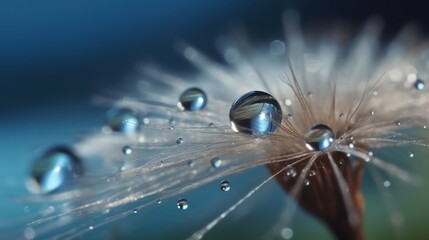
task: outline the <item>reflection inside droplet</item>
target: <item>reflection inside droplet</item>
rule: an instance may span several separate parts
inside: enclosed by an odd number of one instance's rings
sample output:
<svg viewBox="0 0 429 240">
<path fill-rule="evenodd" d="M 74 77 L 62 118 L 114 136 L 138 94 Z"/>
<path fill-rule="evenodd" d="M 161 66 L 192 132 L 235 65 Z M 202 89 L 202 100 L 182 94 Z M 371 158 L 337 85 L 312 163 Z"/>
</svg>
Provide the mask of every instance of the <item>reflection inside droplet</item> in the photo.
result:
<svg viewBox="0 0 429 240">
<path fill-rule="evenodd" d="M 310 128 L 310 129 L 305 135 L 306 142 L 306 146 L 309 150 L 320 151 L 324 151 L 329 148 L 332 144 L 334 140 L 333 137 L 334 136 L 333 131 L 327 126 L 322 124 L 318 124 Z"/>
<path fill-rule="evenodd" d="M 206 95 L 201 89 L 197 88 L 190 88 L 183 92 L 178 101 L 177 106 L 180 110 L 185 111 L 192 111 L 192 112 L 200 110 L 204 108 L 207 102 L 207 97 Z"/>
<path fill-rule="evenodd" d="M 232 104 L 229 115 L 231 126 L 235 132 L 241 132 L 251 134 L 260 135 L 272 133 L 276 130 L 282 119 L 282 113 L 281 108 L 276 99 L 267 93 L 259 91 L 253 91 L 245 94 L 240 97 Z"/>
</svg>

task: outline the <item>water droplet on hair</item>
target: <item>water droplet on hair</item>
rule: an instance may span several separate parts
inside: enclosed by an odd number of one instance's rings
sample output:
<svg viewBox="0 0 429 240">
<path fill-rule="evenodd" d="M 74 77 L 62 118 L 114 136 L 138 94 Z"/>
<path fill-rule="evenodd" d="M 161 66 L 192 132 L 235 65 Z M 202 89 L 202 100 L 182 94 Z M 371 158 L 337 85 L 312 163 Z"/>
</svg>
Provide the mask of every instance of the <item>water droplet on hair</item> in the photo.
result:
<svg viewBox="0 0 429 240">
<path fill-rule="evenodd" d="M 36 234 L 33 228 L 30 227 L 26 227 L 28 228 L 25 228 L 24 233 L 24 238 L 28 240 L 31 240 L 35 238 Z"/>
<path fill-rule="evenodd" d="M 137 208 L 136 210 L 135 208 L 133 211 L 134 214 L 137 214 L 138 212 Z"/>
<path fill-rule="evenodd" d="M 95 228 L 93 226 L 88 226 L 90 227 L 87 229 L 92 230 Z"/>
<path fill-rule="evenodd" d="M 172 124 L 169 128 L 169 130 L 174 130 L 174 126 Z"/>
<path fill-rule="evenodd" d="M 193 167 L 195 166 L 195 161 L 191 160 L 188 162 L 188 166 L 192 168 Z"/>
<path fill-rule="evenodd" d="M 371 115 L 369 116 L 373 116 L 375 114 L 374 110 L 371 110 L 369 114 Z"/>
<path fill-rule="evenodd" d="M 181 199 L 177 201 L 177 208 L 182 210 L 186 210 L 189 206 L 188 207 L 188 203 L 186 199 Z"/>
<path fill-rule="evenodd" d="M 82 175 L 83 171 L 83 166 L 81 160 L 69 149 L 65 147 L 57 147 L 48 151 L 34 162 L 31 169 L 31 175 L 27 185 L 30 191 L 37 193 L 48 193 L 53 192 L 68 185 L 72 179 L 76 178 Z"/>
<path fill-rule="evenodd" d="M 135 112 L 129 109 L 125 108 L 114 108 L 107 113 L 107 124 L 110 128 L 113 131 L 125 133 L 130 133 L 135 132 L 138 130 L 139 126 L 139 121 Z"/>
<path fill-rule="evenodd" d="M 304 185 L 307 186 L 311 185 L 310 184 L 310 181 L 307 179 L 304 180 Z"/>
<path fill-rule="evenodd" d="M 423 90 L 425 88 L 425 84 L 423 80 L 419 79 L 417 79 L 414 84 L 415 89 L 419 90 Z"/>
<path fill-rule="evenodd" d="M 333 136 L 334 136 L 333 132 L 328 126 L 321 124 L 320 124 L 313 126 L 305 135 L 306 142 L 306 146 L 309 150 L 322 151 L 323 151 L 329 148 L 332 144 L 334 140 L 333 141 Z"/>
<path fill-rule="evenodd" d="M 223 191 L 225 191 L 225 192 L 230 190 L 230 183 L 227 181 L 222 181 L 220 185 L 220 189 Z"/>
<path fill-rule="evenodd" d="M 402 125 L 401 124 L 400 120 L 399 122 L 398 120 L 395 124 L 398 126 Z"/>
<path fill-rule="evenodd" d="M 308 174 L 309 177 L 315 176 L 316 174 L 317 173 L 313 170 L 310 170 Z"/>
<path fill-rule="evenodd" d="M 212 128 L 215 127 L 213 123 L 209 123 L 209 125 L 208 126 Z"/>
<path fill-rule="evenodd" d="M 132 154 L 132 148 L 129 146 L 125 146 L 122 148 L 122 152 L 126 155 L 128 155 Z"/>
<path fill-rule="evenodd" d="M 293 115 L 289 113 L 288 115 L 287 113 L 287 117 L 289 121 L 293 119 Z"/>
<path fill-rule="evenodd" d="M 311 91 L 307 93 L 307 97 L 312 98 L 313 97 L 313 93 Z"/>
<path fill-rule="evenodd" d="M 184 140 L 183 139 L 179 137 L 178 139 L 177 137 L 176 143 L 178 144 L 182 144 Z"/>
<path fill-rule="evenodd" d="M 412 158 L 414 157 L 414 152 L 410 151 L 409 153 L 409 157 Z"/>
<path fill-rule="evenodd" d="M 279 56 L 283 55 L 286 49 L 284 42 L 279 40 L 275 40 L 271 42 L 269 48 L 270 54 L 273 56 Z"/>
<path fill-rule="evenodd" d="M 282 119 L 282 112 L 279 104 L 276 99 L 267 93 L 259 91 L 253 91 L 245 94 L 236 99 L 232 105 L 229 114 L 230 121 L 233 131 L 251 134 L 260 135 L 272 133 L 277 129 L 278 124 L 280 124 Z"/>
<path fill-rule="evenodd" d="M 177 106 L 180 110 L 185 111 L 190 111 L 194 112 L 200 110 L 204 108 L 207 102 L 207 97 L 206 95 L 201 89 L 197 88 L 190 88 L 183 92 L 178 101 Z"/>
<path fill-rule="evenodd" d="M 221 167 L 222 163 L 222 160 L 216 157 L 217 158 L 213 158 L 211 161 L 211 163 L 214 168 L 218 168 Z"/>
<path fill-rule="evenodd" d="M 285 170 L 285 172 L 287 176 L 292 178 L 296 176 L 297 175 L 297 171 L 292 166 L 288 166 Z"/>
<path fill-rule="evenodd" d="M 339 118 L 342 118 L 346 115 L 344 113 L 340 113 L 339 116 Z"/>
</svg>

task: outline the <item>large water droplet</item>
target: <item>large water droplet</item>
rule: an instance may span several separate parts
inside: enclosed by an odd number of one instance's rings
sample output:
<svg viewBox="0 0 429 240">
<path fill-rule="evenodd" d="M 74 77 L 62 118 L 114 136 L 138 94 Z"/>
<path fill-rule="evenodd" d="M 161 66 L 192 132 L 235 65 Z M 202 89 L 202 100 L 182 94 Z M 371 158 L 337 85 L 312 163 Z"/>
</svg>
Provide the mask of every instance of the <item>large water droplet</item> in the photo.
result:
<svg viewBox="0 0 429 240">
<path fill-rule="evenodd" d="M 139 126 L 139 120 L 135 112 L 130 109 L 124 108 L 114 108 L 107 113 L 107 124 L 110 128 L 112 130 L 117 132 L 128 133 L 136 132 L 138 130 Z"/>
<path fill-rule="evenodd" d="M 222 181 L 220 185 L 221 190 L 226 192 L 227 191 L 231 190 L 230 189 L 230 183 L 227 181 Z"/>
<path fill-rule="evenodd" d="M 186 199 L 181 199 L 177 201 L 177 208 L 182 210 L 186 210 L 188 207 L 188 203 Z"/>
<path fill-rule="evenodd" d="M 28 184 L 29 190 L 35 193 L 50 193 L 68 185 L 72 179 L 81 176 L 83 172 L 83 168 L 81 160 L 69 149 L 66 147 L 55 147 L 48 151 L 34 162 L 31 169 L 31 175 Z"/>
<path fill-rule="evenodd" d="M 414 84 L 414 87 L 418 90 L 423 90 L 425 88 L 425 84 L 423 80 L 419 79 L 417 79 Z"/>
<path fill-rule="evenodd" d="M 324 151 L 329 148 L 332 144 L 334 140 L 333 137 L 334 136 L 333 131 L 327 126 L 322 124 L 318 124 L 314 126 L 305 134 L 306 143 L 306 147 L 310 150 L 320 151 Z"/>
<path fill-rule="evenodd" d="M 236 132 L 241 132 L 251 134 L 261 135 L 265 134 L 272 133 L 276 130 L 282 119 L 282 113 L 281 108 L 277 100 L 272 96 L 264 92 L 258 91 L 252 91 L 240 96 L 232 105 L 229 114 L 230 121 L 232 129 Z"/>
<path fill-rule="evenodd" d="M 180 110 L 185 111 L 196 111 L 200 110 L 204 108 L 207 102 L 207 97 L 206 95 L 201 89 L 197 88 L 190 88 L 183 92 L 178 101 L 177 106 Z"/>
</svg>

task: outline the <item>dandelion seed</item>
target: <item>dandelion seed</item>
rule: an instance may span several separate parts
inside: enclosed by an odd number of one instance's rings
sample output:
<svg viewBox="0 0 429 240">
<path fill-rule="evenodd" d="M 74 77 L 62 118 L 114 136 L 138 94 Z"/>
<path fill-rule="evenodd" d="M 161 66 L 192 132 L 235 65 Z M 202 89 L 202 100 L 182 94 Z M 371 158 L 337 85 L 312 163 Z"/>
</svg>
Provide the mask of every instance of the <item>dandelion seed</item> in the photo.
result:
<svg viewBox="0 0 429 240">
<path fill-rule="evenodd" d="M 378 153 L 390 147 L 427 146 L 428 136 L 414 136 L 405 131 L 425 127 L 429 121 L 425 91 L 416 92 L 410 90 L 412 83 L 417 90 L 424 90 L 424 82 L 419 82 L 415 73 L 422 72 L 413 51 L 406 48 L 403 37 L 393 43 L 402 50 L 380 56 L 376 55 L 378 24 L 373 23 L 349 46 L 349 54 L 343 54 L 334 36 L 324 40 L 307 42 L 296 24 L 297 15 L 288 13 L 285 21 L 287 33 L 285 41 L 275 40 L 265 50 L 251 49 L 246 55 L 237 46 L 227 46 L 223 52 L 230 66 L 227 67 L 215 62 L 191 46 L 181 46 L 182 54 L 200 71 L 192 76 L 194 87 L 180 77 L 149 66 L 142 69 L 145 74 L 158 81 L 148 83 L 138 100 L 125 97 L 117 100 L 107 115 L 106 131 L 90 135 L 73 146 L 80 157 L 78 161 L 91 165 L 91 159 L 103 159 L 97 166 L 97 174 L 82 175 L 77 158 L 65 151 L 54 152 L 41 158 L 54 159 L 40 171 L 30 176 L 55 205 L 52 211 L 36 215 L 24 224 L 42 238 L 75 238 L 86 232 L 121 219 L 144 208 L 194 189 L 228 175 L 259 166 L 267 166 L 271 175 L 206 225 L 192 235 L 190 239 L 200 239 L 220 221 L 250 198 L 263 186 L 274 179 L 299 206 L 320 220 L 340 239 L 363 239 L 364 199 L 361 190 L 364 167 L 371 166 L 401 180 L 414 182 L 412 175 Z M 60 166 L 59 171 L 83 176 L 57 193 L 69 177 L 61 175 L 51 184 L 45 184 L 50 172 L 56 173 L 58 152 L 69 167 Z M 295 234 L 287 225 L 293 214 L 293 209 L 287 208 L 282 228 L 275 232 L 287 240 Z M 121 172 L 121 148 L 123 154 L 135 156 L 139 159 L 129 159 Z M 185 210 L 189 207 L 187 199 L 179 199 L 176 203 L 178 209 Z M 230 183 L 224 180 L 220 185 L 222 191 L 230 190 Z M 390 182 L 381 180 L 378 185 L 388 189 Z M 164 84 L 171 94 L 166 94 L 157 83 Z M 33 200 L 40 203 L 47 199 L 40 197 Z M 106 213 L 104 218 L 100 220 L 100 213 Z M 129 207 L 126 211 L 118 211 L 123 207 Z"/>
</svg>

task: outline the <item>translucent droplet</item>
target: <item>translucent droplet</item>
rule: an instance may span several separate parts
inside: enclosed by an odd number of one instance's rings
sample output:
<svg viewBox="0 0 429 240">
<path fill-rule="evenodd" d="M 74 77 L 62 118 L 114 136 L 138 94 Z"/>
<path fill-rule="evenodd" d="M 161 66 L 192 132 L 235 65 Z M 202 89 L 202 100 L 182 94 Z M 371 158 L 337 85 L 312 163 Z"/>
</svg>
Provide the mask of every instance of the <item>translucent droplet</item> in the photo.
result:
<svg viewBox="0 0 429 240">
<path fill-rule="evenodd" d="M 161 204 L 162 203 L 161 199 L 158 199 L 157 202 L 157 204 Z"/>
<path fill-rule="evenodd" d="M 279 104 L 275 98 L 265 92 L 257 91 L 252 91 L 240 96 L 232 105 L 229 114 L 230 121 L 233 131 L 251 134 L 260 135 L 272 133 L 276 130 L 282 119 L 282 112 Z"/>
<path fill-rule="evenodd" d="M 317 173 L 313 170 L 310 170 L 308 174 L 309 177 L 315 176 L 316 174 Z"/>
<path fill-rule="evenodd" d="M 139 121 L 137 116 L 135 112 L 130 109 L 124 108 L 112 108 L 107 114 L 107 126 L 113 131 L 125 133 L 131 133 L 137 131 L 139 127 Z"/>
<path fill-rule="evenodd" d="M 209 125 L 208 126 L 212 128 L 214 127 L 214 124 L 213 123 L 209 123 Z"/>
<path fill-rule="evenodd" d="M 211 161 L 211 163 L 214 168 L 218 168 L 221 167 L 222 163 L 222 160 L 221 159 L 216 157 L 217 158 L 213 158 Z"/>
<path fill-rule="evenodd" d="M 133 211 L 134 214 L 137 214 L 138 212 L 137 208 L 136 210 L 135 208 Z"/>
<path fill-rule="evenodd" d="M 129 146 L 125 146 L 122 148 L 122 152 L 126 155 L 128 155 L 132 154 L 132 148 Z"/>
<path fill-rule="evenodd" d="M 291 239 L 293 237 L 293 233 L 294 234 L 292 229 L 288 228 L 284 228 L 283 230 L 282 228 L 281 235 L 284 239 Z"/>
<path fill-rule="evenodd" d="M 313 126 L 305 135 L 306 143 L 306 147 L 310 150 L 320 151 L 324 151 L 329 148 L 332 144 L 334 140 L 333 137 L 334 135 L 332 130 L 327 126 L 322 124 L 320 124 Z"/>
<path fill-rule="evenodd" d="M 370 113 L 371 117 L 372 116 L 375 114 L 374 110 L 371 110 Z"/>
<path fill-rule="evenodd" d="M 339 116 L 341 118 L 342 118 L 346 115 L 344 113 L 340 113 Z"/>
<path fill-rule="evenodd" d="M 401 124 L 400 120 L 399 122 L 398 120 L 395 124 L 398 126 L 402 125 Z"/>
<path fill-rule="evenodd" d="M 72 179 L 77 178 L 83 174 L 83 166 L 81 161 L 68 147 L 55 147 L 48 151 L 34 162 L 31 169 L 31 175 L 27 185 L 30 191 L 37 193 L 50 193 L 60 189 L 68 185 Z"/>
<path fill-rule="evenodd" d="M 92 230 L 95 228 L 93 226 L 88 226 L 90 227 L 87 229 Z"/>
<path fill-rule="evenodd" d="M 188 166 L 192 168 L 193 167 L 195 166 L 195 161 L 192 160 L 188 162 Z"/>
<path fill-rule="evenodd" d="M 293 115 L 289 113 L 288 115 L 287 113 L 287 116 L 288 120 L 292 120 L 293 119 Z"/>
<path fill-rule="evenodd" d="M 185 111 L 192 111 L 192 112 L 200 110 L 204 108 L 207 102 L 207 97 L 206 95 L 201 89 L 197 88 L 190 88 L 183 92 L 178 101 L 177 106 L 180 110 Z"/>
<path fill-rule="evenodd" d="M 26 227 L 28 228 L 25 228 L 24 233 L 24 238 L 28 240 L 31 240 L 35 238 L 36 234 L 33 228 L 30 227 Z"/>
<path fill-rule="evenodd" d="M 384 187 L 388 188 L 388 186 L 389 188 L 391 184 L 390 181 L 387 180 L 383 182 Z"/>
<path fill-rule="evenodd" d="M 178 139 L 177 137 L 176 143 L 178 144 L 182 144 L 183 143 L 183 139 L 179 137 Z"/>
<path fill-rule="evenodd" d="M 425 88 L 425 84 L 423 80 L 419 79 L 417 79 L 414 84 L 414 87 L 418 90 L 423 90 Z"/>
<path fill-rule="evenodd" d="M 414 152 L 410 151 L 409 153 L 409 157 L 412 158 L 414 157 Z"/>
<path fill-rule="evenodd" d="M 307 93 L 307 97 L 312 98 L 313 97 L 313 93 L 311 91 Z"/>
<path fill-rule="evenodd" d="M 186 210 L 188 207 L 188 203 L 186 199 L 181 199 L 179 200 L 178 200 L 177 204 L 177 208 L 182 210 Z"/>
<path fill-rule="evenodd" d="M 222 181 L 220 185 L 220 189 L 223 191 L 225 191 L 225 192 L 230 190 L 230 183 L 227 181 Z"/>
<path fill-rule="evenodd" d="M 311 185 L 310 184 L 310 181 L 307 179 L 304 180 L 304 185 L 307 186 Z"/>
<path fill-rule="evenodd" d="M 174 130 L 174 126 L 172 124 L 169 128 L 169 130 Z"/>
<path fill-rule="evenodd" d="M 288 176 L 292 178 L 296 176 L 297 175 L 297 171 L 292 166 L 288 166 L 285 171 L 287 176 Z"/>
</svg>

